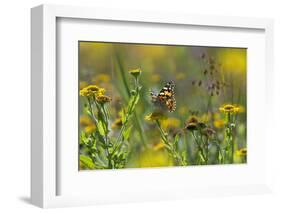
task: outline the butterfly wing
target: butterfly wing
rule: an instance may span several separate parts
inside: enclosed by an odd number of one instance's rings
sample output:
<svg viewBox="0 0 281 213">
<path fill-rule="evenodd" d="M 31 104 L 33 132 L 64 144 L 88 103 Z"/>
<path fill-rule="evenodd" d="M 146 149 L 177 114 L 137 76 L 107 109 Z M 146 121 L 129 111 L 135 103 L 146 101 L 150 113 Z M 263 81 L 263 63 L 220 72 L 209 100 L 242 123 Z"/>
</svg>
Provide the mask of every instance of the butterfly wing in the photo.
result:
<svg viewBox="0 0 281 213">
<path fill-rule="evenodd" d="M 176 108 L 176 101 L 174 97 L 175 96 L 171 96 L 173 97 L 166 100 L 166 105 L 168 109 L 170 112 L 174 112 Z"/>
<path fill-rule="evenodd" d="M 156 103 L 160 104 L 160 105 L 165 107 L 171 112 L 175 111 L 176 107 L 176 103 L 175 96 L 174 92 L 175 84 L 173 81 L 169 81 L 171 82 L 166 83 L 166 85 L 162 88 L 157 96 L 152 96 L 152 101 Z"/>
</svg>

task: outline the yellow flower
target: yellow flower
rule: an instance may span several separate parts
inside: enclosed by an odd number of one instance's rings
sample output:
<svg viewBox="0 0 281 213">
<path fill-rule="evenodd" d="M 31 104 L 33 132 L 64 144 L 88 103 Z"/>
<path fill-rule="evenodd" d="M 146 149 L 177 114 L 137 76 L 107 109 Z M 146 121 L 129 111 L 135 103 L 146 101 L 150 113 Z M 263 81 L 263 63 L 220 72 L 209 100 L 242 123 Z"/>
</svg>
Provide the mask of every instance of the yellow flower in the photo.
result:
<svg viewBox="0 0 281 213">
<path fill-rule="evenodd" d="M 244 148 L 237 150 L 236 153 L 238 156 L 247 156 L 247 148 Z"/>
<path fill-rule="evenodd" d="M 104 88 L 100 88 L 96 94 L 96 96 L 100 96 L 105 94 L 106 90 Z"/>
<path fill-rule="evenodd" d="M 238 106 L 230 104 L 226 104 L 219 108 L 220 111 L 224 113 L 236 113 L 240 112 L 240 108 Z"/>
<path fill-rule="evenodd" d="M 99 95 L 103 95 L 105 93 L 105 89 L 103 88 L 99 88 L 98 86 L 94 85 L 90 85 L 80 90 L 80 95 L 85 97 L 89 97 Z"/>
<path fill-rule="evenodd" d="M 111 97 L 104 95 L 99 95 L 96 97 L 96 101 L 101 104 L 103 104 L 107 103 L 111 101 Z"/>
<path fill-rule="evenodd" d="M 150 114 L 145 116 L 145 120 L 150 121 L 162 120 L 166 119 L 166 117 L 163 112 L 159 111 L 156 111 Z"/>
<path fill-rule="evenodd" d="M 87 87 L 83 89 L 87 89 L 89 91 L 96 92 L 100 90 L 100 88 L 98 86 L 94 85 L 90 85 Z"/>
<path fill-rule="evenodd" d="M 129 70 L 129 73 L 135 77 L 136 78 L 140 75 L 142 71 L 140 71 L 142 70 L 138 68 L 138 69 Z"/>
<path fill-rule="evenodd" d="M 188 123 L 185 127 L 186 131 L 187 130 L 193 131 L 198 129 L 198 127 L 196 123 Z"/>
<path fill-rule="evenodd" d="M 169 118 L 165 119 L 167 120 L 163 120 L 161 124 L 162 124 L 162 128 L 165 129 L 166 129 L 174 127 L 179 127 L 180 125 L 180 120 L 176 118 L 171 117 Z"/>
<path fill-rule="evenodd" d="M 187 122 L 188 123 L 196 123 L 197 124 L 199 120 L 198 117 L 194 116 L 190 116 Z"/>
<path fill-rule="evenodd" d="M 221 128 L 225 126 L 225 120 L 221 119 L 218 119 L 214 121 L 214 126 L 217 128 Z"/>
<path fill-rule="evenodd" d="M 82 96 L 87 97 L 92 96 L 92 92 L 91 92 L 88 90 L 84 88 L 85 89 L 81 89 L 80 92 L 80 96 Z"/>
<path fill-rule="evenodd" d="M 191 116 L 188 120 L 185 127 L 186 130 L 195 131 L 193 130 L 198 130 L 198 118 L 195 116 Z"/>
</svg>

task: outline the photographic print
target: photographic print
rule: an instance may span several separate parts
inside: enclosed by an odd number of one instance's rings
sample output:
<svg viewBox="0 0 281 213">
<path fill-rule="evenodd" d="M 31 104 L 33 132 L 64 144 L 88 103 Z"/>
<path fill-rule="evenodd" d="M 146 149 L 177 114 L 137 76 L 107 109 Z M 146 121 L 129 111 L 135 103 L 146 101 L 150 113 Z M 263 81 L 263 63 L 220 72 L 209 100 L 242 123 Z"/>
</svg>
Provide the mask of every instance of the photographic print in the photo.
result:
<svg viewBox="0 0 281 213">
<path fill-rule="evenodd" d="M 246 136 L 247 98 L 247 49 L 243 48 L 148 44 L 118 43 L 86 41 L 78 41 L 79 54 L 79 114 L 79 170 L 119 169 L 124 168 L 140 168 L 234 164 L 240 164 L 247 163 L 247 140 Z"/>
</svg>

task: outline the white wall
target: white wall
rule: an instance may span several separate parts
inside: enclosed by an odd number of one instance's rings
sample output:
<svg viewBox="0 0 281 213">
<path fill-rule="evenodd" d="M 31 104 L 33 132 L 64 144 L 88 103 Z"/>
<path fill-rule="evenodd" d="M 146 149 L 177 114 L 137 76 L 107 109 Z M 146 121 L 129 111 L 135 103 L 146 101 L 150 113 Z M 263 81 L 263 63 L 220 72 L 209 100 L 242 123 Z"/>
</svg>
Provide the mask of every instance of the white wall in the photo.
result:
<svg viewBox="0 0 281 213">
<path fill-rule="evenodd" d="M 29 105 L 30 99 L 30 13 L 29 9 L 42 3 L 70 4 L 75 5 L 77 1 L 71 0 L 42 1 L 34 0 L 7 0 L 1 2 L 0 11 L 1 20 L 0 47 L 0 74 L 0 86 L 1 96 L 0 112 L 1 136 L 0 159 L 1 164 L 0 185 L 0 212 L 24 211 L 35 212 L 40 210 L 28 204 L 30 161 L 29 153 L 30 145 L 30 118 Z M 276 109 L 281 109 L 280 99 L 281 42 L 281 11 L 277 1 L 269 0 L 254 1 L 238 0 L 229 1 L 223 0 L 202 1 L 196 0 L 189 1 L 185 0 L 162 1 L 150 0 L 129 1 L 115 0 L 110 1 L 80 0 L 78 5 L 87 6 L 108 7 L 117 8 L 191 13 L 192 14 L 208 14 L 257 17 L 269 17 L 275 19 L 275 70 L 276 74 L 275 81 L 275 89 L 276 102 L 274 107 L 276 116 L 274 124 L 268 124 L 275 126 L 277 131 L 281 127 L 279 119 L 281 113 Z M 280 202 L 281 198 L 281 175 L 279 161 L 280 163 L 281 140 L 277 138 L 274 142 L 274 150 L 275 168 L 279 168 L 275 172 L 276 187 L 274 195 L 269 195 L 203 199 L 139 204 L 116 205 L 89 207 L 67 209 L 71 212 L 81 211 L 102 212 L 143 212 L 147 211 L 164 212 L 178 211 L 185 212 L 203 211 L 208 212 L 242 212 L 260 210 L 264 212 L 276 212 L 281 210 Z M 51 212 L 59 212 L 63 209 L 56 209 Z"/>
</svg>

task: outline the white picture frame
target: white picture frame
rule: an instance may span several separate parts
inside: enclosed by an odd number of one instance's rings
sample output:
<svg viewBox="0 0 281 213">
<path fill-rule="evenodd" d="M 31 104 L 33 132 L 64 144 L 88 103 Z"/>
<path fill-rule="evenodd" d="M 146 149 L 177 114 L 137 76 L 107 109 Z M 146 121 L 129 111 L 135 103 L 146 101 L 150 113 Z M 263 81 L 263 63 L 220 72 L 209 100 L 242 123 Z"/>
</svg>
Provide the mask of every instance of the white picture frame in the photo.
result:
<svg viewBox="0 0 281 213">
<path fill-rule="evenodd" d="M 152 24 L 156 26 L 165 26 L 167 32 L 172 31 L 174 27 L 197 26 L 201 28 L 222 30 L 230 32 L 237 30 L 253 30 L 262 34 L 257 40 L 261 45 L 261 52 L 256 57 L 261 64 L 260 77 L 249 76 L 256 82 L 250 89 L 250 95 L 255 93 L 255 89 L 259 89 L 262 97 L 258 100 L 252 98 L 251 102 L 261 102 L 255 110 L 250 103 L 248 110 L 254 110 L 267 115 L 263 117 L 264 122 L 270 122 L 272 112 L 264 110 L 273 104 L 272 96 L 270 92 L 273 87 L 273 21 L 269 19 L 206 16 L 198 15 L 156 13 L 141 11 L 127 11 L 67 6 L 42 5 L 31 9 L 31 29 L 32 79 L 31 128 L 32 132 L 31 136 L 31 199 L 32 203 L 43 208 L 65 206 L 88 205 L 92 204 L 152 200 L 175 199 L 189 197 L 223 195 L 262 193 L 271 191 L 271 169 L 270 160 L 271 138 L 270 129 L 266 127 L 264 163 L 259 169 L 254 164 L 250 171 L 248 167 L 240 168 L 231 167 L 219 174 L 230 173 L 232 171 L 253 173 L 248 179 L 256 177 L 252 185 L 249 181 L 238 181 L 232 185 L 226 183 L 200 186 L 196 181 L 192 187 L 187 185 L 181 189 L 176 185 L 168 185 L 166 189 L 161 189 L 161 182 L 156 186 L 147 187 L 141 184 L 135 192 L 131 189 L 132 185 L 128 184 L 127 189 L 119 189 L 118 193 L 113 192 L 109 194 L 106 188 L 98 194 L 87 194 L 85 190 L 80 193 L 70 193 L 79 189 L 75 187 L 76 179 L 68 176 L 68 181 L 61 172 L 65 172 L 60 152 L 57 143 L 58 139 L 57 120 L 59 115 L 58 104 L 58 90 L 61 86 L 57 76 L 57 71 L 60 67 L 58 60 L 58 51 L 60 47 L 58 43 L 58 34 L 61 29 L 58 23 L 62 19 L 70 21 L 74 20 L 101 21 L 112 21 L 118 27 L 125 23 L 144 24 Z M 154 179 L 158 179 L 164 174 L 167 179 L 177 178 L 179 182 L 186 178 L 187 171 L 194 180 L 200 176 L 214 171 L 221 172 L 215 168 L 205 167 L 199 169 L 173 168 L 173 176 L 170 169 L 143 169 L 130 172 L 124 170 L 114 175 L 127 181 L 138 176 Z M 113 171 L 109 171 L 99 178 L 110 180 Z M 82 181 L 92 178 L 90 173 L 83 173 Z M 64 183 L 69 190 L 61 194 L 60 189 Z M 250 118 L 248 125 L 255 125 L 253 112 Z M 127 41 L 126 36 L 123 40 L 120 34 L 118 40 Z M 220 40 L 221 44 L 223 46 L 223 39 Z M 217 44 L 215 39 L 213 45 Z M 156 37 L 154 41 L 158 42 Z M 68 79 L 71 81 L 76 79 Z"/>
</svg>

